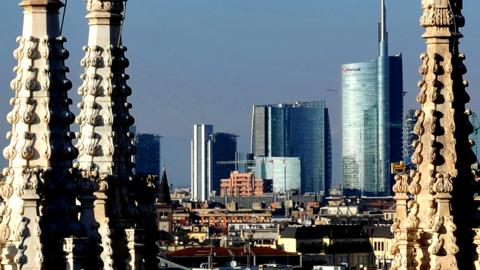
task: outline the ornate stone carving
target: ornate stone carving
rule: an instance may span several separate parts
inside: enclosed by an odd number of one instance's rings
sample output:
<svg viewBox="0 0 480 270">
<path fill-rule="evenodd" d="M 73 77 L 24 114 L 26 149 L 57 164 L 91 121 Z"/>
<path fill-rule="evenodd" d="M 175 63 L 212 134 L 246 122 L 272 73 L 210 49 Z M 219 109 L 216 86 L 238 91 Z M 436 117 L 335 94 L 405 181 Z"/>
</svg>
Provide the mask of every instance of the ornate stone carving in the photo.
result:
<svg viewBox="0 0 480 270">
<path fill-rule="evenodd" d="M 87 0 L 87 10 L 90 12 L 106 12 L 119 13 L 123 11 L 123 2 L 120 0 Z"/>
<path fill-rule="evenodd" d="M 420 193 L 421 189 L 420 180 L 421 180 L 421 176 L 420 172 L 416 171 L 413 172 L 411 177 L 412 181 L 409 186 L 409 192 L 414 195 L 418 195 Z"/>
<path fill-rule="evenodd" d="M 420 221 L 420 220 L 418 217 L 419 208 L 419 204 L 414 200 L 412 200 L 408 202 L 408 207 L 410 210 L 410 212 L 408 214 L 408 220 L 407 218 L 405 227 L 408 229 L 417 229 L 419 225 Z"/>
<path fill-rule="evenodd" d="M 437 193 L 449 193 L 453 190 L 453 186 L 451 176 L 447 174 L 441 173 L 437 173 L 433 188 L 433 191 Z"/>
<path fill-rule="evenodd" d="M 22 147 L 21 154 L 23 159 L 24 158 L 25 160 L 29 160 L 33 158 L 35 154 L 34 144 L 36 139 L 36 137 L 35 133 L 25 131 L 24 134 L 23 138 L 24 144 Z"/>
<path fill-rule="evenodd" d="M 439 255 L 440 252 L 443 247 L 444 243 L 444 241 L 437 233 L 432 240 L 432 243 L 429 248 L 429 253 L 435 255 Z"/>
<path fill-rule="evenodd" d="M 477 256 L 474 263 L 475 265 L 475 270 L 480 270 L 480 228 L 473 228 L 474 234 L 474 243 L 476 246 L 476 252 Z"/>
<path fill-rule="evenodd" d="M 3 153 L 9 165 L 3 172 L 5 180 L 0 183 L 0 194 L 4 200 L 4 208 L 1 212 L 0 233 L 0 241 L 2 264 L 9 269 L 62 269 L 63 251 L 56 243 L 63 237 L 77 233 L 75 205 L 75 190 L 68 172 L 76 153 L 72 147 L 69 126 L 73 114 L 68 110 L 71 103 L 66 91 L 71 88 L 71 82 L 65 77 L 68 71 L 63 62 L 68 56 L 68 51 L 62 47 L 66 39 L 58 36 L 59 27 L 58 9 L 63 5 L 60 1 L 22 1 L 21 5 L 24 9 L 24 34 L 17 39 L 18 47 L 13 54 L 17 61 L 14 78 L 10 84 L 15 96 L 9 100 L 13 110 L 7 115 L 7 120 L 12 126 L 6 137 L 10 141 Z"/>
<path fill-rule="evenodd" d="M 423 77 L 418 84 L 420 89 L 417 100 L 422 108 L 417 112 L 418 120 L 414 131 L 420 138 L 414 143 L 416 148 L 412 158 L 418 169 L 411 173 L 412 179 L 409 191 L 408 215 L 404 222 L 407 238 L 394 251 L 395 256 L 401 257 L 403 261 L 394 263 L 393 269 L 413 269 L 462 270 L 473 269 L 473 242 L 471 231 L 474 204 L 473 200 L 474 182 L 470 170 L 471 161 L 468 157 L 469 153 L 468 134 L 471 130 L 468 120 L 468 114 L 463 115 L 465 104 L 469 99 L 465 89 L 468 85 L 461 76 L 467 71 L 463 63 L 464 55 L 458 52 L 458 39 L 462 37 L 458 28 L 463 26 L 464 20 L 461 14 L 462 0 L 422 0 L 423 14 L 419 21 L 425 28 L 424 36 L 427 46 L 426 53 L 422 54 L 419 72 Z M 408 230 L 421 234 L 417 239 L 408 237 Z M 413 259 L 417 261 L 416 268 L 407 268 L 406 264 Z M 404 201 L 397 200 L 397 207 L 405 208 Z M 419 259 L 419 253 L 423 253 L 421 261 Z M 480 262 L 474 266 L 480 269 Z M 411 247 L 415 247 L 415 252 L 411 252 Z"/>
<path fill-rule="evenodd" d="M 428 129 L 428 130 L 432 135 L 436 135 L 437 128 L 437 124 L 438 120 L 437 113 L 435 110 L 431 110 L 429 114 Z"/>
<path fill-rule="evenodd" d="M 423 159 L 422 153 L 421 155 L 423 149 L 423 145 L 420 141 L 416 140 L 413 142 L 413 146 L 415 149 L 414 153 L 412 157 L 412 162 L 417 165 L 419 165 L 422 163 Z"/>
<path fill-rule="evenodd" d="M 78 105 L 80 112 L 75 120 L 80 126 L 77 136 L 78 140 L 76 146 L 79 151 L 76 167 L 81 173 L 82 185 L 88 185 L 84 182 L 94 183 L 94 217 L 100 226 L 96 228 L 99 236 L 98 243 L 102 245 L 103 249 L 98 255 L 101 259 L 104 269 L 127 269 L 129 264 L 125 261 L 129 251 L 125 237 L 126 229 L 133 225 L 133 217 L 138 214 L 130 188 L 132 184 L 132 165 L 131 157 L 134 152 L 133 139 L 129 130 L 134 121 L 129 112 L 131 108 L 127 98 L 131 94 L 131 90 L 127 83 L 129 76 L 125 74 L 125 69 L 130 64 L 125 56 L 126 48 L 122 44 L 120 34 L 122 21 L 123 1 L 117 0 L 88 0 L 87 5 L 89 26 L 90 32 L 88 45 L 83 48 L 85 54 L 80 63 L 84 70 L 81 76 L 83 83 L 78 89 L 78 94 L 83 98 Z M 88 198 L 84 198 L 83 207 L 89 208 Z M 138 239 L 134 239 L 132 243 L 137 244 Z M 104 35 L 110 36 L 105 40 Z M 106 23 L 109 27 L 105 28 Z"/>
<path fill-rule="evenodd" d="M 433 26 L 444 27 L 452 26 L 454 22 L 454 16 L 451 10 L 448 6 L 443 7 L 438 7 L 434 4 L 427 4 L 424 8 L 424 12 L 420 20 L 421 25 L 425 27 Z"/>
<path fill-rule="evenodd" d="M 407 193 L 409 188 L 408 181 L 408 175 L 404 174 L 400 175 L 396 175 L 395 178 L 395 183 L 392 189 L 396 193 Z"/>
<path fill-rule="evenodd" d="M 427 88 L 428 86 L 425 80 L 420 80 L 417 85 L 421 89 L 419 93 L 416 98 L 417 102 L 421 104 L 423 104 L 426 102 L 427 98 Z"/>
<path fill-rule="evenodd" d="M 416 110 L 415 112 L 416 118 L 417 116 L 417 121 L 414 127 L 414 131 L 416 135 L 420 136 L 424 134 L 424 130 L 425 130 L 423 126 L 425 118 L 425 114 L 424 112 L 420 110 Z"/>
</svg>

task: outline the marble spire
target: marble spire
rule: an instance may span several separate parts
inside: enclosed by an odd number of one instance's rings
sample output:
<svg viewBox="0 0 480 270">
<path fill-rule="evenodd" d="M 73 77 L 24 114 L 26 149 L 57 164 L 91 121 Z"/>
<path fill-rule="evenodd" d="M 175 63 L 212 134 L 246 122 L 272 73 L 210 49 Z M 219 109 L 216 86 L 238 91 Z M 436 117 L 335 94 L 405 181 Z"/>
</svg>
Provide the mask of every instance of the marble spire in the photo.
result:
<svg viewBox="0 0 480 270">
<path fill-rule="evenodd" d="M 104 269 L 127 269 L 128 261 L 128 251 L 126 239 L 126 229 L 134 227 L 133 218 L 136 210 L 134 206 L 130 187 L 132 183 L 132 156 L 135 151 L 132 141 L 134 135 L 129 130 L 134 121 L 129 112 L 131 105 L 127 99 L 131 94 L 131 88 L 126 84 L 129 77 L 125 72 L 129 62 L 124 54 L 127 50 L 122 43 L 122 31 L 124 3 L 122 0 L 87 0 L 86 5 L 88 13 L 86 17 L 89 25 L 88 44 L 84 47 L 85 55 L 81 62 L 84 71 L 81 76 L 83 83 L 78 89 L 78 93 L 81 97 L 81 101 L 78 105 L 80 112 L 76 119 L 79 126 L 77 146 L 79 154 L 75 167 L 79 169 L 83 179 L 84 189 L 80 199 L 82 206 L 82 214 L 81 223 L 85 228 L 90 239 L 97 237 L 96 241 L 102 247 L 99 253 Z"/>
<path fill-rule="evenodd" d="M 471 149 L 471 142 L 468 137 L 473 130 L 468 118 L 471 113 L 465 106 L 470 98 L 466 91 L 469 82 L 462 78 L 467 71 L 464 64 L 465 56 L 459 49 L 459 41 L 462 36 L 458 29 L 464 26 L 464 18 L 461 13 L 463 0 L 422 0 L 422 15 L 419 22 L 425 29 L 423 37 L 426 43 L 426 52 L 420 56 L 421 62 L 419 70 L 421 78 L 418 84 L 420 90 L 416 98 L 421 107 L 415 112 L 418 119 L 414 129 L 419 138 L 414 142 L 415 150 L 412 160 L 418 168 L 409 175 L 397 175 L 395 184 L 393 188 L 397 202 L 397 217 L 392 228 L 396 240 L 391 251 L 395 258 L 391 269 L 405 270 L 409 269 L 463 270 L 480 269 L 475 262 L 474 230 L 476 226 L 474 220 L 474 190 L 478 189 L 474 180 L 471 168 L 476 159 Z"/>
<path fill-rule="evenodd" d="M 18 47 L 13 54 L 18 63 L 13 69 L 16 74 L 10 85 L 14 96 L 10 100 L 10 105 L 14 108 L 7 114 L 7 120 L 12 129 L 6 135 L 9 143 L 2 153 L 8 161 L 8 166 L 3 172 L 3 180 L 0 185 L 0 194 L 5 202 L 1 209 L 0 238 L 2 269 L 65 269 L 63 250 L 64 238 L 79 234 L 80 228 L 76 221 L 77 212 L 75 207 L 76 185 L 71 173 L 72 163 L 77 153 L 71 142 L 74 136 L 70 129 L 70 125 L 74 120 L 74 115 L 68 110 L 73 101 L 68 97 L 67 92 L 73 86 L 66 76 L 68 69 L 64 63 L 70 54 L 63 46 L 66 39 L 60 35 L 59 10 L 64 4 L 59 0 L 22 0 L 19 5 L 23 8 L 23 34 L 17 38 Z"/>
</svg>

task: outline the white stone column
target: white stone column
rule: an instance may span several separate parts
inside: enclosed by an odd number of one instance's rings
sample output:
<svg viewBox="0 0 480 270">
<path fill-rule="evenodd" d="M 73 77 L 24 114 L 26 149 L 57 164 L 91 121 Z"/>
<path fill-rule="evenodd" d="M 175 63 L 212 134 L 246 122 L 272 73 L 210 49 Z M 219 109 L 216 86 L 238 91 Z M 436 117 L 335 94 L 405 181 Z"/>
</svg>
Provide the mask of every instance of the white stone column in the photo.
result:
<svg viewBox="0 0 480 270">
<path fill-rule="evenodd" d="M 462 76 L 467 72 L 464 64 L 465 56 L 459 50 L 460 28 L 464 26 L 465 20 L 461 13 L 463 0 L 421 0 L 423 13 L 419 22 L 425 29 L 423 36 L 426 43 L 426 52 L 421 55 L 419 90 L 417 97 L 420 108 L 416 113 L 418 119 L 414 129 L 419 138 L 414 142 L 415 150 L 412 159 L 417 168 L 409 179 L 409 193 L 407 207 L 408 217 L 400 222 L 400 227 L 417 232 L 416 237 L 402 237 L 408 240 L 408 244 L 413 246 L 415 252 L 408 253 L 397 250 L 393 253 L 404 261 L 403 265 L 413 266 L 418 269 L 455 270 L 472 270 L 475 266 L 474 229 L 476 225 L 474 218 L 474 193 L 478 188 L 471 171 L 471 164 L 476 161 L 468 136 L 473 130 L 468 118 L 471 112 L 465 108 L 470 99 L 466 91 L 469 83 Z M 404 207 L 398 203 L 396 207 Z"/>
<path fill-rule="evenodd" d="M 4 157 L 8 160 L 8 166 L 3 172 L 4 178 L 0 185 L 1 189 L 0 194 L 5 202 L 1 215 L 0 236 L 2 265 L 7 269 L 64 269 L 62 238 L 80 233 L 80 228 L 76 220 L 75 198 L 76 188 L 70 170 L 77 153 L 71 142 L 73 135 L 68 128 L 75 118 L 68 108 L 72 101 L 68 98 L 67 91 L 71 89 L 71 83 L 65 76 L 69 69 L 63 64 L 70 54 L 63 46 L 66 39 L 60 36 L 59 10 L 64 4 L 59 0 L 22 0 L 19 5 L 23 8 L 23 33 L 17 40 L 19 46 L 14 52 L 14 56 L 17 61 L 14 71 L 16 75 L 10 84 L 15 96 L 9 100 L 13 108 L 7 116 L 7 121 L 12 126 L 6 137 L 10 142 L 3 152 Z"/>
<path fill-rule="evenodd" d="M 93 220 L 89 218 L 81 219 L 84 227 L 92 238 L 99 234 L 101 239 L 97 239 L 97 244 L 103 247 L 100 255 L 104 269 L 125 269 L 125 257 L 129 255 L 125 235 L 125 229 L 133 227 L 133 216 L 135 212 L 134 199 L 129 188 L 133 178 L 132 170 L 134 165 L 131 158 L 135 151 L 133 144 L 133 134 L 129 130 L 134 121 L 129 112 L 131 105 L 127 100 L 133 90 L 126 84 L 129 77 L 124 71 L 130 63 L 125 56 L 126 47 L 122 46 L 123 0 L 86 0 L 87 18 L 89 26 L 88 45 L 84 46 L 85 55 L 81 62 L 84 71 L 81 76 L 83 82 L 77 92 L 82 98 L 78 106 L 81 112 L 76 118 L 79 128 L 77 147 L 79 154 L 75 167 L 79 169 L 82 175 L 82 181 L 93 183 L 94 189 L 86 183 L 82 203 L 83 207 L 90 208 L 89 203 L 90 196 L 94 196 Z"/>
</svg>

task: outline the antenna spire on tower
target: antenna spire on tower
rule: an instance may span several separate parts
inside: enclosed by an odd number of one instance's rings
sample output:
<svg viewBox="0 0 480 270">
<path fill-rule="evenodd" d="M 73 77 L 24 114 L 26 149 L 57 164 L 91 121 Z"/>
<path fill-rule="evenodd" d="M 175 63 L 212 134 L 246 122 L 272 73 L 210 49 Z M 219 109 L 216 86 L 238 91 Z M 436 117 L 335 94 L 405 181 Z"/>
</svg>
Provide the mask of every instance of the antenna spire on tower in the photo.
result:
<svg viewBox="0 0 480 270">
<path fill-rule="evenodd" d="M 381 16 L 379 33 L 380 35 L 380 42 L 384 42 L 387 41 L 388 37 L 387 31 L 386 28 L 386 11 L 385 0 L 381 0 Z"/>
</svg>

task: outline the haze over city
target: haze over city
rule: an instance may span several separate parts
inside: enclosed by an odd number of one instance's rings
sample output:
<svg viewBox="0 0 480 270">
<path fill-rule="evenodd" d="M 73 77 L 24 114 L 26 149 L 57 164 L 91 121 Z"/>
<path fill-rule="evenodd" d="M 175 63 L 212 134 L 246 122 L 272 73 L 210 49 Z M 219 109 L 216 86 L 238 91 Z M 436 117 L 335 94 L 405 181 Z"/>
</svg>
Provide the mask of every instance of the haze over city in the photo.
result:
<svg viewBox="0 0 480 270">
<path fill-rule="evenodd" d="M 325 99 L 329 108 L 333 142 L 333 182 L 340 182 L 341 133 L 340 64 L 374 59 L 377 54 L 377 28 L 379 5 L 377 0 L 300 1 L 288 0 L 235 0 L 185 1 L 142 0 L 128 2 L 125 36 L 128 56 L 132 64 L 127 71 L 131 76 L 133 115 L 136 119 L 137 131 L 158 133 L 165 137 L 162 142 L 162 156 L 169 171 L 171 184 L 188 186 L 190 178 L 190 142 L 193 123 L 212 123 L 217 131 L 224 131 L 239 134 L 239 151 L 245 152 L 249 149 L 251 113 L 252 105 Z M 419 1 L 387 0 L 390 54 L 402 53 L 404 62 L 405 109 L 416 108 L 415 96 L 417 92 L 419 54 L 424 51 L 424 41 L 419 37 L 424 30 L 417 24 L 420 14 Z M 0 59 L 3 64 L 0 75 L 2 85 L 0 113 L 4 116 L 11 109 L 7 102 L 13 95 L 8 84 L 13 77 L 14 60 L 11 53 L 16 46 L 15 37 L 21 32 L 20 11 L 16 1 L 1 1 L 0 8 L 3 12 L 0 27 L 2 45 Z M 476 26 L 480 24 L 480 17 L 474 13 L 480 9 L 480 1 L 464 1 L 464 13 L 467 20 L 461 47 L 467 58 L 466 65 L 470 68 L 466 77 L 470 82 L 469 93 L 472 99 L 468 107 L 475 111 L 479 108 L 480 72 L 478 68 L 480 33 Z M 68 77 L 74 82 L 73 93 L 79 85 L 81 48 L 85 43 L 87 35 L 83 1 L 70 1 L 66 12 L 68 17 L 64 26 L 64 34 L 69 39 L 65 46 L 72 52 L 67 64 L 71 71 Z M 0 133 L 5 134 L 10 127 L 4 120 L 0 126 Z M 78 100 L 77 95 L 71 94 L 75 105 Z M 78 109 L 72 106 L 72 110 L 78 114 Z M 0 144 L 7 145 L 5 138 Z"/>
</svg>

